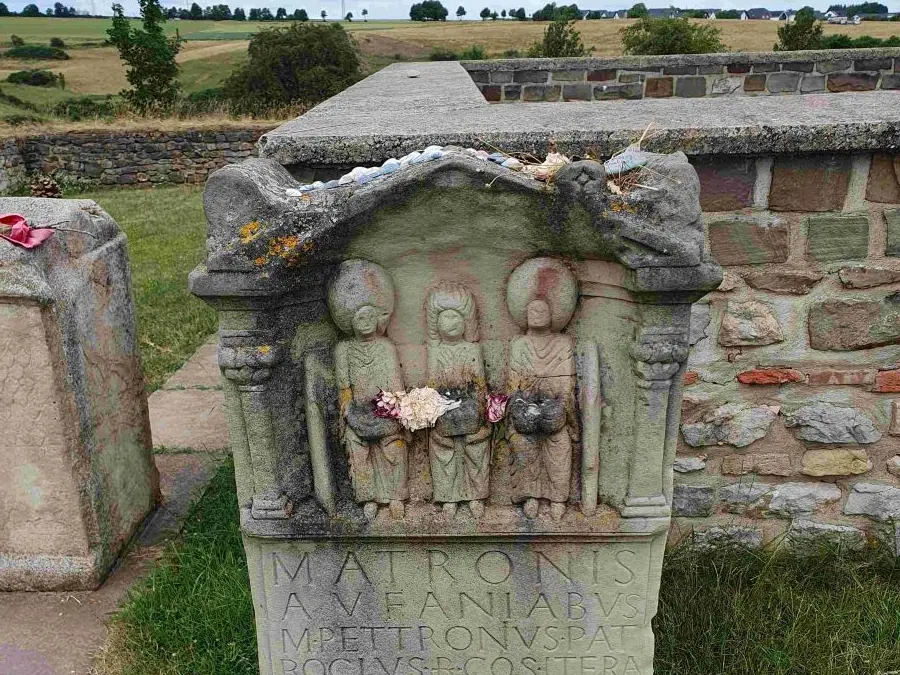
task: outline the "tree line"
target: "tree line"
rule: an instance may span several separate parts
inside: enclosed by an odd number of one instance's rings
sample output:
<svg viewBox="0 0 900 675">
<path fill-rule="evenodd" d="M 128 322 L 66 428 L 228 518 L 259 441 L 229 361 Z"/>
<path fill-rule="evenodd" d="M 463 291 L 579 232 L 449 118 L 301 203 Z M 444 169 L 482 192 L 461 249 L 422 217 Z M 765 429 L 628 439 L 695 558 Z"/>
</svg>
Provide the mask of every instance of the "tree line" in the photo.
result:
<svg viewBox="0 0 900 675">
<path fill-rule="evenodd" d="M 0 2 L 0 16 L 5 17 L 13 16 L 32 17 L 51 17 L 66 18 L 87 17 L 90 15 L 84 12 L 78 13 L 74 7 L 68 7 L 59 2 L 55 3 L 52 8 L 48 7 L 42 12 L 37 4 L 28 4 L 18 13 L 10 11 L 6 3 Z"/>
</svg>

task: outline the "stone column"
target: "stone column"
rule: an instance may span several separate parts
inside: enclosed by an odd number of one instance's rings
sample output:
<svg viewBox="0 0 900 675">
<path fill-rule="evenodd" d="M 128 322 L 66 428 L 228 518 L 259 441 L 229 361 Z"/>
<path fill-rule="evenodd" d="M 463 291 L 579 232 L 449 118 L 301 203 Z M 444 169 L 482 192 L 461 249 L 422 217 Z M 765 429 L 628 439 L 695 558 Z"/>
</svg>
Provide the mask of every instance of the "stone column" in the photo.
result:
<svg viewBox="0 0 900 675">
<path fill-rule="evenodd" d="M 664 485 L 664 464 L 668 429 L 669 399 L 674 380 L 688 354 L 686 331 L 677 326 L 644 325 L 631 349 L 633 371 L 637 377 L 634 416 L 634 449 L 629 470 L 628 492 L 622 512 L 623 517 L 657 517 L 670 515 L 671 509 L 666 499 Z"/>
<path fill-rule="evenodd" d="M 242 331 L 221 331 L 218 358 L 224 377 L 232 383 L 228 410 L 232 442 L 239 445 L 235 450 L 236 470 L 250 471 L 252 478 L 251 516 L 256 519 L 284 519 L 290 516 L 290 506 L 278 483 L 276 472 L 278 454 L 268 392 L 274 368 L 283 359 L 283 349 L 273 343 L 270 331 L 246 330 Z"/>
</svg>

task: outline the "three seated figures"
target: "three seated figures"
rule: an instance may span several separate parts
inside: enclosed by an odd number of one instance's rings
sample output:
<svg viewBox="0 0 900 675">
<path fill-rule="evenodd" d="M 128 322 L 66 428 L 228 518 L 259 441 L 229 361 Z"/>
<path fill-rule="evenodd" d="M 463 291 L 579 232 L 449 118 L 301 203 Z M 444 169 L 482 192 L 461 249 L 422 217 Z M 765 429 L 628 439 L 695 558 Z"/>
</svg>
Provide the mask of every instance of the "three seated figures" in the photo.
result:
<svg viewBox="0 0 900 675">
<path fill-rule="evenodd" d="M 443 281 L 427 293 L 425 304 L 427 383 L 441 408 L 425 412 L 431 418 L 425 433 L 433 501 L 452 519 L 460 504 L 465 503 L 474 518 L 482 518 L 490 492 L 492 456 L 501 440 L 509 445 L 512 502 L 522 504 L 525 517 L 536 518 L 541 500 L 549 502 L 552 519 L 561 520 L 570 497 L 574 448 L 579 439 L 574 338 L 564 332 L 575 311 L 579 289 L 572 271 L 560 260 L 542 257 L 525 260 L 510 275 L 506 291 L 506 307 L 511 319 L 525 332 L 507 344 L 507 392 L 489 391 L 483 348 L 479 341 L 479 314 L 475 296 L 464 284 Z M 328 305 L 333 322 L 344 333 L 353 336 L 336 344 L 334 357 L 339 395 L 341 437 L 348 459 L 353 495 L 370 521 L 378 515 L 378 505 L 387 505 L 394 519 L 404 517 L 404 503 L 409 497 L 410 448 L 416 426 L 404 426 L 401 402 L 407 387 L 396 346 L 386 333 L 395 305 L 395 289 L 391 277 L 379 264 L 354 258 L 343 263 L 328 289 Z M 501 423 L 506 402 L 509 412 L 503 435 L 495 432 L 492 425 Z"/>
</svg>

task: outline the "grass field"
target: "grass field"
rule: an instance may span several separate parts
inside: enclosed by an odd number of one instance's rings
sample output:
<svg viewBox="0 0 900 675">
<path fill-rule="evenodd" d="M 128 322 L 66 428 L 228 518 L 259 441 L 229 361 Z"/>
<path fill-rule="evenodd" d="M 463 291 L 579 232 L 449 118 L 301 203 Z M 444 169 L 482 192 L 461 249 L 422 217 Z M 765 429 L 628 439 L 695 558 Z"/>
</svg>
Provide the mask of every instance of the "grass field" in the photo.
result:
<svg viewBox="0 0 900 675">
<path fill-rule="evenodd" d="M 655 672 L 660 675 L 885 675 L 900 669 L 900 561 L 885 547 L 858 553 L 826 551 L 804 558 L 740 550 L 699 552 L 683 546 L 668 553 L 664 564 L 659 611 L 654 623 L 656 638 Z M 210 488 L 188 520 L 182 541 L 170 547 L 153 573 L 133 590 L 122 611 L 111 620 L 109 647 L 100 655 L 99 675 L 256 675 L 253 613 L 238 523 L 232 464 L 221 468 Z"/>
</svg>

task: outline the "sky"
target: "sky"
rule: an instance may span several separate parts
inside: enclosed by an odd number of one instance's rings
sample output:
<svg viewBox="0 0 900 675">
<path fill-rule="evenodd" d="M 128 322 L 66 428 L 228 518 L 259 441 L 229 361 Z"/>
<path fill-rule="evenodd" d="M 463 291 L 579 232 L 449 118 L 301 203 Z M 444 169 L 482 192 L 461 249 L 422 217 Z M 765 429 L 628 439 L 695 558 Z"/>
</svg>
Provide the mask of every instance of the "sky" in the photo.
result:
<svg viewBox="0 0 900 675">
<path fill-rule="evenodd" d="M 311 17 L 318 17 L 323 8 L 331 19 L 341 16 L 341 0 L 259 0 L 247 3 L 243 0 L 239 3 L 233 3 L 228 0 L 195 0 L 202 6 L 224 2 L 232 8 L 243 6 L 247 12 L 252 7 L 268 6 L 274 14 L 277 7 L 285 7 L 290 15 L 297 8 L 305 8 Z M 847 0 L 823 0 L 816 2 L 799 2 L 792 4 L 779 0 L 768 3 L 764 0 L 755 0 L 744 2 L 737 0 L 705 0 L 662 2 L 643 0 L 648 7 L 668 7 L 673 4 L 686 8 L 695 7 L 731 9 L 742 9 L 762 6 L 772 10 L 798 8 L 807 4 L 823 11 L 833 2 Z M 368 19 L 407 19 L 410 6 L 414 0 L 344 0 L 346 11 L 351 11 L 358 20 L 364 7 L 369 10 Z M 550 0 L 441 0 L 450 13 L 448 20 L 455 20 L 455 8 L 461 4 L 468 10 L 467 19 L 476 19 L 481 9 L 486 6 L 497 11 L 522 6 L 529 15 L 546 4 Z M 110 14 L 111 0 L 59 0 L 68 6 L 99 14 Z M 574 0 L 581 9 L 619 9 L 630 6 L 639 0 L 626 0 L 619 2 L 612 0 Z M 119 0 L 129 15 L 136 15 L 138 11 L 137 0 Z M 193 0 L 161 0 L 164 6 L 189 7 Z M 20 11 L 30 0 L 5 0 L 12 11 Z M 35 0 L 41 10 L 53 5 L 53 0 Z M 891 3 L 885 3 L 893 12 L 899 9 Z M 557 4 L 570 4 L 572 0 L 557 0 Z"/>
</svg>

